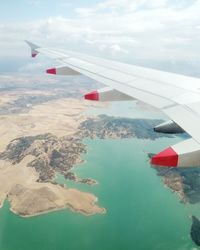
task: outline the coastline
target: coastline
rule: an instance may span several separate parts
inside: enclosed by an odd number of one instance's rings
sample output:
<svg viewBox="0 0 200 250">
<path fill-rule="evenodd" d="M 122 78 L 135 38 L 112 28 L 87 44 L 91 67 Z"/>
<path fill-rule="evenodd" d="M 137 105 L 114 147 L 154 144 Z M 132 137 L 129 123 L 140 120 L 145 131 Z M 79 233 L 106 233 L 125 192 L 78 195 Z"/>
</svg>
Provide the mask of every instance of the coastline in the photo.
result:
<svg viewBox="0 0 200 250">
<path fill-rule="evenodd" d="M 62 208 L 57 208 L 48 210 L 41 212 L 35 213 L 31 215 L 21 215 L 16 211 L 12 208 L 11 209 L 11 206 L 9 210 L 16 215 L 23 218 L 30 218 L 43 215 L 55 212 L 57 212 L 66 210 L 70 209 L 69 210 L 73 212 L 83 214 L 81 215 L 88 216 L 94 215 L 97 213 L 87 213 L 81 210 L 78 210 L 74 209 L 70 204 L 68 205 L 67 205 Z M 102 212 L 98 214 L 106 214 L 106 212 L 107 212 L 105 208 L 102 208 Z M 98 202 L 98 199 L 97 200 Z"/>
<path fill-rule="evenodd" d="M 52 145 L 54 145 L 56 139 L 58 148 L 66 144 L 66 152 L 70 151 L 70 143 L 76 146 L 76 139 L 71 141 L 70 137 L 77 133 L 80 124 L 88 118 L 82 113 L 90 107 L 90 103 L 71 98 L 50 101 L 46 103 L 35 106 L 26 113 L 15 115 L 16 114 L 2 116 L 0 128 L 3 141 L 0 146 L 1 155 L 0 166 L 0 191 L 2 199 L 1 206 L 2 207 L 7 196 L 10 204 L 10 210 L 22 217 L 29 217 L 66 209 L 86 215 L 92 215 L 96 213 L 105 213 L 106 210 L 96 205 L 97 199 L 93 194 L 83 192 L 76 189 L 72 190 L 59 186 L 48 181 L 48 175 L 46 183 L 42 181 L 38 182 L 40 176 L 38 170 L 29 164 L 36 161 L 38 157 L 40 163 L 42 158 L 44 162 L 49 161 L 45 152 L 47 146 L 44 146 L 49 144 L 49 150 L 53 150 Z M 75 148 L 77 155 L 72 154 L 72 164 L 82 163 L 81 154 L 79 142 Z M 23 215 L 23 208 L 33 201 L 36 207 L 36 211 L 29 215 Z M 41 205 L 45 211 L 37 212 Z M 19 150 L 24 149 L 24 156 Z M 68 143 L 64 136 L 70 139 Z M 39 197 L 44 197 L 42 203 Z M 52 196 L 55 203 L 51 203 Z M 37 155 L 43 152 L 40 158 Z M 47 204 L 44 199 L 49 199 Z M 46 137 L 47 133 L 53 133 Z M 27 149 L 23 147 L 27 145 Z M 9 178 L 9 182 L 5 181 Z M 24 186 L 20 186 L 22 182 Z M 68 195 L 70 199 L 67 201 Z M 49 137 L 52 141 L 49 142 Z M 67 205 L 65 203 L 66 199 Z"/>
<path fill-rule="evenodd" d="M 180 249 L 193 244 L 189 238 L 190 220 L 187 216 L 188 209 L 184 209 L 184 205 L 179 203 L 177 196 L 168 191 L 164 188 L 160 178 L 156 176 L 154 171 L 145 160 L 146 153 L 140 151 L 139 156 L 137 152 L 139 145 L 139 150 L 145 146 L 146 151 L 153 145 L 158 144 L 154 149 L 158 150 L 161 144 L 163 146 L 166 144 L 165 139 L 156 142 L 152 142 L 135 139 L 123 140 L 106 140 L 92 140 L 88 139 L 86 142 L 88 146 L 88 154 L 85 158 L 88 164 L 78 166 L 77 170 L 77 174 L 84 177 L 90 175 L 99 179 L 100 185 L 94 188 L 83 185 L 72 185 L 72 187 L 91 192 L 93 189 L 98 199 L 100 205 L 106 207 L 108 213 L 89 216 L 74 212 L 69 209 L 57 211 L 25 218 L 11 213 L 7 201 L 1 213 L 2 222 L 1 227 L 4 233 L 4 238 L 7 248 L 4 250 L 15 249 L 17 243 L 20 249 L 40 249 L 45 240 L 44 250 L 65 249 L 73 249 L 76 243 L 75 249 L 96 249 L 97 245 L 99 250 L 103 249 L 110 250 L 110 243 L 113 247 L 111 249 L 118 249 L 119 243 L 123 238 L 123 248 L 146 249 L 155 250 L 156 243 L 167 249 Z M 114 159 L 108 158 L 109 153 L 107 149 L 112 149 L 114 154 L 118 153 Z M 157 237 L 156 232 L 163 227 L 162 232 L 163 237 Z M 125 159 L 123 168 L 119 159 Z M 89 238 L 91 240 L 88 245 L 84 240 Z M 13 232 L 12 244 L 9 232 Z M 168 240 L 172 234 L 174 241 Z M 54 239 L 54 245 L 49 239 Z M 4 249 L 2 244 L 0 248 Z"/>
<path fill-rule="evenodd" d="M 134 138 L 154 140 L 162 136 L 148 131 L 161 120 L 136 119 L 113 117 L 102 115 L 93 117 L 82 114 L 91 107 L 90 103 L 71 98 L 66 99 L 62 99 L 50 101 L 33 107 L 29 112 L 18 115 L 9 115 L 3 118 L 1 126 L 7 134 L 11 135 L 4 146 L 4 150 L 0 154 L 2 166 L 0 169 L 0 192 L 5 193 L 9 200 L 11 209 L 17 214 L 24 217 L 28 217 L 50 212 L 56 210 L 70 209 L 85 215 L 92 215 L 96 213 L 105 213 L 107 210 L 96 205 L 97 199 L 94 195 L 76 189 L 72 192 L 61 185 L 58 186 L 54 183 L 56 171 L 60 173 L 67 179 L 80 183 L 91 185 L 97 184 L 97 181 L 89 178 L 80 178 L 70 171 L 77 164 L 84 163 L 80 155 L 87 154 L 87 147 L 84 143 L 84 138 L 97 138 L 101 139 L 112 138 L 110 139 Z M 9 183 L 5 183 L 5 178 L 10 179 Z M 12 127 L 8 129 L 8 124 L 12 124 Z M 91 106 L 94 107 L 94 102 Z M 13 164 L 15 167 L 13 171 Z"/>
</svg>

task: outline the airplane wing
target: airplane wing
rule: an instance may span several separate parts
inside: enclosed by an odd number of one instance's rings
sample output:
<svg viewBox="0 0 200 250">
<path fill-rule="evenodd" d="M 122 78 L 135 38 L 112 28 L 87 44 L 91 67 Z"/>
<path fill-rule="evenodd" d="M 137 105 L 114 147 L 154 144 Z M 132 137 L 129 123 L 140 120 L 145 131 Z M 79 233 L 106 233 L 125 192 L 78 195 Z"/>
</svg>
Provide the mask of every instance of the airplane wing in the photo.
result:
<svg viewBox="0 0 200 250">
<path fill-rule="evenodd" d="M 171 132 L 171 127 L 176 128 L 175 132 L 184 131 L 188 133 L 192 138 L 177 144 L 168 148 L 151 158 L 151 164 L 157 165 L 178 167 L 195 166 L 200 166 L 200 79 L 172 73 L 121 63 L 92 56 L 65 50 L 65 51 L 41 47 L 30 42 L 26 41 L 31 48 L 32 53 L 32 57 L 36 57 L 36 55 L 40 53 L 57 61 L 60 65 L 54 68 L 48 69 L 46 73 L 65 75 L 73 75 L 82 74 L 91 78 L 108 86 L 109 87 L 91 92 L 85 95 L 85 99 L 91 100 L 102 101 L 130 100 L 137 99 L 146 103 L 160 110 L 168 116 L 171 121 L 167 124 L 159 126 L 160 132 L 167 132 Z"/>
</svg>

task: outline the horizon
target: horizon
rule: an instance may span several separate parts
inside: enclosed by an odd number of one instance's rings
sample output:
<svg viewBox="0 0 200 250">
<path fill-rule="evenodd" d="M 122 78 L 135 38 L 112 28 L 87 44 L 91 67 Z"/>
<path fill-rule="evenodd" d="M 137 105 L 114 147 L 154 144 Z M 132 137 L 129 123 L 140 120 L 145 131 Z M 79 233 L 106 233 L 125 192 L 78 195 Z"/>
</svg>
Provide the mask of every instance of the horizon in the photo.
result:
<svg viewBox="0 0 200 250">
<path fill-rule="evenodd" d="M 64 49 L 68 49 L 129 63 L 195 76 L 200 76 L 199 70 L 200 56 L 199 50 L 200 38 L 199 14 L 200 8 L 200 0 L 186 1 L 153 0 L 149 1 L 145 0 L 117 0 L 94 1 L 88 0 L 83 2 L 79 1 L 68 1 L 60 0 L 56 2 L 43 0 L 21 0 L 17 2 L 8 1 L 0 3 L 0 8 L 2 13 L 0 17 L 0 32 L 1 36 L 0 45 L 0 73 L 15 73 L 41 72 L 47 60 L 39 56 L 37 61 L 31 60 L 29 50 L 24 40 L 28 39 L 43 46 L 47 46 Z"/>
</svg>

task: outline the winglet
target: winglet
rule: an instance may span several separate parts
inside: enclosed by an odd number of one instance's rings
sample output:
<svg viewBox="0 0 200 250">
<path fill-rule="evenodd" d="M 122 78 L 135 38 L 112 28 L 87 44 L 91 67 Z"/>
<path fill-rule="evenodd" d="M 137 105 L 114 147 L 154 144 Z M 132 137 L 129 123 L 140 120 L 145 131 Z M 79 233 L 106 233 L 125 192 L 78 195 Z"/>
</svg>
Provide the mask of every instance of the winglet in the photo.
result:
<svg viewBox="0 0 200 250">
<path fill-rule="evenodd" d="M 155 165 L 164 166 L 177 167 L 178 163 L 178 160 L 179 156 L 176 152 L 172 147 L 170 147 L 166 149 L 154 156 L 153 156 L 151 160 L 151 164 Z"/>
<path fill-rule="evenodd" d="M 30 46 L 31 50 L 31 55 L 33 58 L 37 56 L 39 53 L 37 49 L 41 48 L 39 46 L 35 44 L 30 42 L 30 41 L 25 40 L 26 43 Z"/>
</svg>

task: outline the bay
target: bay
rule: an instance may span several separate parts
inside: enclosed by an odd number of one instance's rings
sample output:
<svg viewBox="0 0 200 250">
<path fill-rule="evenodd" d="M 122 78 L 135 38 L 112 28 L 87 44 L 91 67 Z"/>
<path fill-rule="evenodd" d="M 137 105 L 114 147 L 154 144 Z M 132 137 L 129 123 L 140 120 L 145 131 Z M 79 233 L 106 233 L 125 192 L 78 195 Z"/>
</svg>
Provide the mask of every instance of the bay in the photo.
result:
<svg viewBox="0 0 200 250">
<path fill-rule="evenodd" d="M 57 174 L 57 182 L 64 183 L 69 187 L 75 188 L 95 194 L 98 198 L 98 204 L 106 208 L 107 212 L 103 215 L 86 216 L 67 210 L 54 212 L 39 216 L 28 218 L 22 218 L 9 211 L 9 203 L 6 201 L 0 211 L 0 250 L 113 250 L 194 250 L 196 247 L 190 238 L 191 215 L 200 216 L 200 205 L 186 205 L 180 202 L 176 194 L 172 192 L 169 188 L 165 187 L 160 177 L 156 175 L 156 170 L 149 165 L 148 152 L 155 153 L 181 140 L 178 136 L 173 138 L 164 138 L 153 141 L 149 140 L 140 140 L 135 138 L 129 139 L 106 140 L 94 139 L 96 140 L 85 139 L 84 142 L 87 145 L 88 153 L 82 156 L 84 163 L 74 167 L 73 170 L 77 175 L 83 178 L 92 178 L 98 181 L 98 185 L 90 186 L 70 181 L 66 181 L 62 175 Z M 138 106 L 134 103 L 130 102 L 114 103 L 104 109 L 96 109 L 88 113 L 93 114 L 103 114 L 136 118 L 164 119 L 164 116 L 156 111 L 144 111 L 142 106 Z"/>
<path fill-rule="evenodd" d="M 88 153 L 83 156 L 85 163 L 75 167 L 74 170 L 79 176 L 94 178 L 100 183 L 95 186 L 89 186 L 82 184 L 67 182 L 68 186 L 78 188 L 85 191 L 94 193 L 98 198 L 98 203 L 107 209 L 107 213 L 103 215 L 86 216 L 66 210 L 54 212 L 48 214 L 25 219 L 13 214 L 9 210 L 9 205 L 7 201 L 4 206 L 0 211 L 0 230 L 1 234 L 0 245 L 0 250 L 20 250 L 24 249 L 53 250 L 81 249 L 85 250 L 94 249 L 98 250 L 123 249 L 147 249 L 152 250 L 183 249 L 194 249 L 194 245 L 189 236 L 191 221 L 190 217 L 192 208 L 179 202 L 177 196 L 164 186 L 160 178 L 156 175 L 156 171 L 150 167 L 147 152 L 155 152 L 159 148 L 175 142 L 181 140 L 177 138 L 171 139 L 159 139 L 155 141 L 134 139 L 118 140 L 84 140 L 88 147 Z"/>
</svg>

